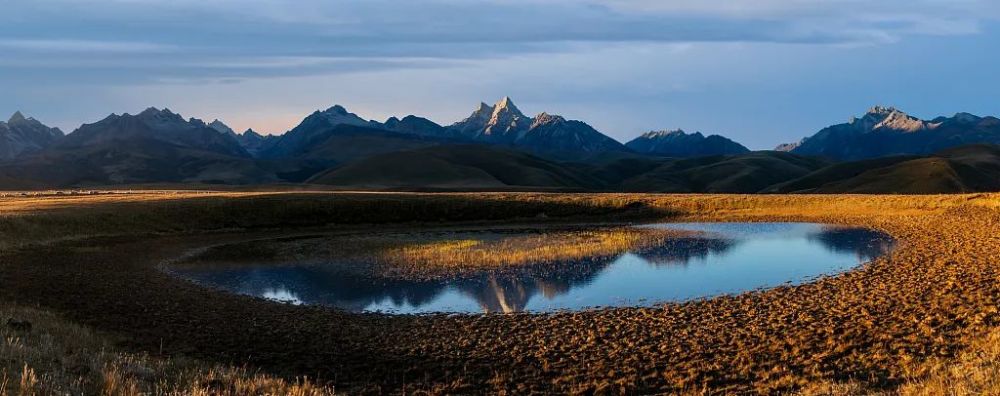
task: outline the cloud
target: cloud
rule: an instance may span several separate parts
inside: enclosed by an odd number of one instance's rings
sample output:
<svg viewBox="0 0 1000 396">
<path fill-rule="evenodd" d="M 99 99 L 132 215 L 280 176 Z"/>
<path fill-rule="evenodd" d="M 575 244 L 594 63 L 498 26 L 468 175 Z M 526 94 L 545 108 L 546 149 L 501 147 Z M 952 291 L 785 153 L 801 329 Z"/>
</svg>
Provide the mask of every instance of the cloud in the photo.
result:
<svg viewBox="0 0 1000 396">
<path fill-rule="evenodd" d="M 114 49 L 113 41 L 128 36 L 143 43 L 120 43 L 121 48 L 163 45 L 181 47 L 195 54 L 301 56 L 410 56 L 461 57 L 516 53 L 530 46 L 566 42 L 620 42 L 624 41 L 699 42 L 875 43 L 916 34 L 967 34 L 976 32 L 981 19 L 995 16 L 995 7 L 982 0 L 884 0 L 876 2 L 857 0 L 741 0 L 719 1 L 687 0 L 655 1 L 640 0 L 582 1 L 558 0 L 441 0 L 407 1 L 376 0 L 356 1 L 302 0 L 295 1 L 175 0 L 168 2 L 145 0 L 13 0 L 0 17 L 0 37 L 19 37 L 24 40 L 73 44 L 68 36 L 85 43 L 106 43 L 106 49 Z"/>
<path fill-rule="evenodd" d="M 79 52 L 92 53 L 137 53 L 166 52 L 176 49 L 174 46 L 142 42 L 85 40 L 65 39 L 0 39 L 0 48 L 8 50 L 17 50 L 33 52 L 40 52 L 73 53 Z"/>
<path fill-rule="evenodd" d="M 900 42 L 915 36 L 977 35 L 985 22 L 997 19 L 1000 9 L 992 0 L 604 0 L 433 0 L 411 1 L 375 0 L 168 0 L 6 0 L 0 18 L 0 82 L 6 85 L 73 84 L 111 85 L 232 83 L 257 78 L 293 77 L 395 70 L 447 69 L 469 65 L 543 55 L 587 53 L 623 45 L 684 48 L 719 43 L 772 43 L 802 46 L 869 46 Z"/>
</svg>

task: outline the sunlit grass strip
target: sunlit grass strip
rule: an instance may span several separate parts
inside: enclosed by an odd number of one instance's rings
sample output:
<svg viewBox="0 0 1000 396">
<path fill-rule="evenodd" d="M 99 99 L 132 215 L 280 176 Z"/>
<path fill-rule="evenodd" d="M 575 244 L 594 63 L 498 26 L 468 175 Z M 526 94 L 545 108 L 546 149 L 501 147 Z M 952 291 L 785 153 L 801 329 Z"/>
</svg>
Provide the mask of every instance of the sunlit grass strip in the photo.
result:
<svg viewBox="0 0 1000 396">
<path fill-rule="evenodd" d="M 574 260 L 600 256 L 618 255 L 632 249 L 655 245 L 681 233 L 675 231 L 648 229 L 616 228 L 612 229 L 560 232 L 508 237 L 490 241 L 473 239 L 427 242 L 389 249 L 377 254 L 377 259 L 382 262 L 397 266 L 427 268 L 472 268 L 517 266 L 529 264 Z"/>
</svg>

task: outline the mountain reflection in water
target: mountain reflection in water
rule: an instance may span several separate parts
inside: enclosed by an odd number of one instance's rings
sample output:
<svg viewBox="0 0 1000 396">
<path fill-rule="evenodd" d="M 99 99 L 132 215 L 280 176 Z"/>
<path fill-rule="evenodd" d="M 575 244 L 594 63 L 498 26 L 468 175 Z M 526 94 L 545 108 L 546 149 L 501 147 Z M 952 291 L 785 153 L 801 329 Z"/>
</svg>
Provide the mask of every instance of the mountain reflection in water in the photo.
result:
<svg viewBox="0 0 1000 396">
<path fill-rule="evenodd" d="M 648 305 L 656 302 L 677 301 L 776 286 L 788 282 L 801 282 L 817 276 L 840 272 L 880 256 L 892 249 L 892 239 L 882 233 L 865 229 L 802 223 L 687 223 L 653 225 L 653 227 L 674 228 L 699 232 L 690 236 L 670 239 L 657 246 L 639 249 L 615 256 L 529 266 L 497 272 L 485 271 L 456 279 L 434 280 L 406 280 L 372 277 L 346 273 L 328 265 L 317 264 L 293 266 L 222 266 L 176 268 L 174 273 L 202 284 L 238 293 L 294 303 L 326 305 L 352 311 L 382 311 L 402 313 L 443 312 L 502 312 L 545 311 L 603 306 Z"/>
</svg>

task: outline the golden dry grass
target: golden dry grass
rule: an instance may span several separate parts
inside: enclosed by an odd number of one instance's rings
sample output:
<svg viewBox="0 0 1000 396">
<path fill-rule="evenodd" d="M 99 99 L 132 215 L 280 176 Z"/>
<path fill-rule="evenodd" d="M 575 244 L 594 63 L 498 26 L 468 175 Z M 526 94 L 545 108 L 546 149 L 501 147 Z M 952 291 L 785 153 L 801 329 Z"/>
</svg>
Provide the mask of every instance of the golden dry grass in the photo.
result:
<svg viewBox="0 0 1000 396">
<path fill-rule="evenodd" d="M 892 390 L 905 394 L 996 394 L 997 351 L 1000 345 L 995 335 L 1000 317 L 996 308 L 1000 253 L 1000 195 L 986 194 L 935 196 L 791 196 L 600 194 L 334 194 L 216 195 L 201 192 L 198 197 L 137 203 L 129 201 L 89 204 L 84 196 L 70 212 L 59 208 L 34 211 L 29 205 L 6 202 L 20 215 L 0 218 L 0 234 L 25 246 L 40 234 L 50 239 L 154 231 L 162 233 L 199 232 L 236 228 L 322 226 L 371 223 L 434 223 L 516 221 L 548 222 L 561 217 L 572 219 L 589 216 L 614 220 L 630 210 L 645 209 L 674 219 L 737 221 L 801 220 L 867 225 L 887 231 L 902 241 L 898 251 L 857 271 L 805 285 L 653 309 L 624 309 L 560 315 L 464 318 L 377 319 L 380 327 L 360 328 L 392 343 L 371 344 L 390 355 L 487 358 L 519 363 L 487 380 L 494 389 L 575 392 L 658 390 L 666 392 L 747 393 L 769 394 L 799 390 L 806 394 L 865 394 Z M 16 364 L 7 374 L 32 383 Z M 479 244 L 467 243 L 456 250 L 475 251 Z M 453 381 L 457 377 L 445 375 L 433 381 Z"/>
<path fill-rule="evenodd" d="M 449 240 L 415 244 L 391 249 L 378 254 L 380 260 L 399 266 L 462 268 L 479 267 L 500 267 L 517 266 L 532 263 L 560 261 L 619 254 L 630 249 L 658 244 L 672 236 L 676 236 L 680 233 L 663 230 L 630 228 L 615 228 L 613 229 L 554 232 L 535 235 L 522 235 L 494 240 L 467 239 L 461 240 Z"/>
<path fill-rule="evenodd" d="M 5 322 L 9 319 L 30 323 L 30 329 L 18 328 L 0 322 L 0 396 L 53 395 L 59 394 L 84 395 L 94 394 L 107 395 L 277 395 L 317 396 L 334 394 L 333 389 L 317 385 L 305 378 L 289 381 L 244 367 L 232 367 L 182 358 L 175 358 L 120 352 L 109 338 L 90 329 L 67 321 L 51 313 L 36 309 L 31 309 L 0 302 L 0 320 Z"/>
<path fill-rule="evenodd" d="M 927 363 L 929 374 L 922 378 L 917 378 L 906 384 L 899 389 L 899 393 L 905 396 L 960 395 L 1000 395 L 1000 328 L 981 339 L 975 340 L 969 348 L 954 359 L 937 359 Z"/>
<path fill-rule="evenodd" d="M 622 226 L 593 225 L 587 226 L 518 227 L 501 230 L 487 228 L 474 230 L 466 229 L 428 233 L 412 232 L 347 234 L 324 237 L 312 236 L 253 241 L 200 249 L 182 260 L 171 263 L 173 267 L 198 266 L 254 266 L 299 265 L 305 263 L 322 262 L 328 268 L 337 264 L 341 270 L 361 275 L 377 274 L 381 278 L 419 280 L 453 278 L 526 266 L 542 266 L 570 261 L 592 262 L 636 249 L 655 246 L 670 238 L 690 234 L 684 231 Z"/>
</svg>

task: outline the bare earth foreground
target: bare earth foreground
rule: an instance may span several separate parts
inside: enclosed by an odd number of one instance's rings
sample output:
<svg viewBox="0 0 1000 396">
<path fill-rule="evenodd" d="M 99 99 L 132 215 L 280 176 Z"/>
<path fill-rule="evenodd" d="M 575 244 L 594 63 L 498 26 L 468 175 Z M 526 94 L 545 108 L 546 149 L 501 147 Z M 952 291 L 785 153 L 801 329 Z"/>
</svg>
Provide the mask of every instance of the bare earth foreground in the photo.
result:
<svg viewBox="0 0 1000 396">
<path fill-rule="evenodd" d="M 41 393 L 330 393 L 581 393 L 864 393 L 879 391 L 918 394 L 998 392 L 998 304 L 1000 291 L 1000 195 L 904 196 L 780 196 L 600 194 L 419 194 L 144 192 L 129 194 L 11 196 L 0 198 L 0 316 L 4 344 L 0 346 L 0 394 Z M 157 266 L 192 248 L 299 233 L 364 233 L 376 230 L 465 225 L 613 222 L 637 220 L 804 221 L 863 225 L 886 231 L 899 241 L 895 252 L 850 272 L 804 285 L 651 308 L 627 308 L 551 314 L 397 316 L 347 313 L 325 308 L 293 306 L 208 290 L 164 274 Z"/>
</svg>

